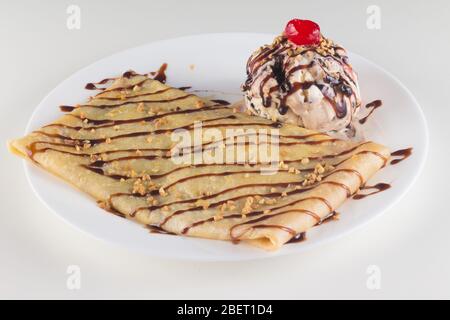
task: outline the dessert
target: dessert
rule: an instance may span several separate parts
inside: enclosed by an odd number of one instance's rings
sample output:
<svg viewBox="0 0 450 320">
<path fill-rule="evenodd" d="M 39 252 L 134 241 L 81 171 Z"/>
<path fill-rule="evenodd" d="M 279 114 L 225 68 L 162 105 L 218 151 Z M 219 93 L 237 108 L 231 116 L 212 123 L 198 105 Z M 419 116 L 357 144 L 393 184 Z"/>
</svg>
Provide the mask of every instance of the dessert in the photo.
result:
<svg viewBox="0 0 450 320">
<path fill-rule="evenodd" d="M 355 117 L 361 105 L 361 100 L 357 76 L 349 62 L 346 50 L 321 34 L 319 26 L 314 21 L 294 19 L 288 23 L 283 34 L 275 38 L 273 43 L 260 47 L 249 58 L 247 64 L 247 78 L 242 87 L 245 97 L 245 106 L 254 114 L 271 120 L 284 122 L 301 126 L 305 128 L 350 137 L 355 136 Z"/>
<path fill-rule="evenodd" d="M 324 220 L 349 197 L 355 193 L 371 176 L 386 164 L 390 155 L 387 147 L 371 142 L 358 142 L 333 138 L 326 134 L 289 124 L 285 124 L 235 111 L 228 106 L 203 99 L 185 91 L 173 88 L 146 75 L 127 72 L 83 105 L 62 108 L 67 113 L 56 121 L 10 143 L 10 151 L 66 181 L 94 198 L 106 210 L 133 220 L 160 232 L 178 235 L 244 242 L 270 250 L 277 249 L 292 239 L 299 239 L 305 231 Z M 247 128 L 279 131 L 279 158 L 276 164 L 277 171 L 271 175 L 261 175 L 262 162 L 228 163 L 224 160 L 220 163 L 178 163 L 172 160 L 174 144 L 170 136 L 176 129 L 183 129 L 193 136 L 194 125 L 201 120 L 204 128 L 211 128 L 222 134 L 229 128 Z M 203 137 L 201 148 L 190 144 L 184 152 L 191 158 L 220 148 L 233 151 L 238 142 L 221 144 L 209 137 Z M 243 145 L 242 153 L 250 158 L 250 142 Z"/>
</svg>

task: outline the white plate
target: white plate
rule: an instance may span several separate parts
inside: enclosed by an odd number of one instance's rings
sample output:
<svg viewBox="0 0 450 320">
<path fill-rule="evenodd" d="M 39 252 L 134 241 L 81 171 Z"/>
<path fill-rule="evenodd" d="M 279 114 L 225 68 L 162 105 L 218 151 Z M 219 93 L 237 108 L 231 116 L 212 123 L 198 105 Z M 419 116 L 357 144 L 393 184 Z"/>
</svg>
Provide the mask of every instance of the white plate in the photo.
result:
<svg viewBox="0 0 450 320">
<path fill-rule="evenodd" d="M 155 234 L 151 234 L 140 225 L 114 216 L 97 207 L 95 201 L 56 178 L 31 165 L 26 164 L 26 171 L 33 189 L 40 199 L 54 212 L 69 223 L 98 238 L 144 252 L 150 255 L 195 260 L 241 260 L 270 257 L 299 252 L 343 235 L 363 225 L 388 209 L 402 197 L 415 181 L 424 164 L 427 152 L 428 136 L 425 119 L 418 104 L 412 95 L 401 83 L 388 73 L 360 56 L 351 53 L 350 60 L 359 74 L 364 103 L 382 98 L 384 106 L 376 111 L 366 125 L 366 134 L 368 138 L 388 146 L 393 150 L 409 147 L 414 147 L 413 156 L 394 166 L 389 166 L 377 174 L 371 181 L 392 183 L 392 188 L 379 194 L 357 201 L 347 201 L 338 211 L 342 213 L 339 221 L 328 223 L 307 232 L 307 241 L 283 246 L 279 251 L 270 253 L 244 245 L 236 245 L 226 242 Z M 39 105 L 32 116 L 27 128 L 29 132 L 55 119 L 60 115 L 57 105 L 66 104 L 75 104 L 85 100 L 92 92 L 83 89 L 86 83 L 118 75 L 129 69 L 142 73 L 157 69 L 164 62 L 168 63 L 168 84 L 175 86 L 191 86 L 196 89 L 215 90 L 232 94 L 218 94 L 218 98 L 224 97 L 230 100 L 239 100 L 239 87 L 245 76 L 245 63 L 251 52 L 260 45 L 271 42 L 274 35 L 239 33 L 223 33 L 192 36 L 156 42 L 119 53 L 101 60 L 79 71 L 57 86 Z"/>
</svg>

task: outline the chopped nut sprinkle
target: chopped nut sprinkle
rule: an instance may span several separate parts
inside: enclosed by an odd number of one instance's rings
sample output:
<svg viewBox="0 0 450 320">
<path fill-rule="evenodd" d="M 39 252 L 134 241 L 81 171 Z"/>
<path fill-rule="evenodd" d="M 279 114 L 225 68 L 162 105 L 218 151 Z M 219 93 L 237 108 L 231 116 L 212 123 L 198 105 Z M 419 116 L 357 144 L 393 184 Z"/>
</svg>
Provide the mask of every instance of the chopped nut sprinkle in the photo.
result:
<svg viewBox="0 0 450 320">
<path fill-rule="evenodd" d="M 144 110 L 144 104 L 145 103 L 141 102 L 139 103 L 138 103 L 137 107 L 137 111 L 139 112 L 143 112 Z"/>
<path fill-rule="evenodd" d="M 195 204 L 197 206 L 203 207 L 204 210 L 208 209 L 208 208 L 210 204 L 207 200 L 200 199 L 196 201 Z"/>
<path fill-rule="evenodd" d="M 167 196 L 168 194 L 164 189 L 162 186 L 159 190 L 159 194 L 162 196 Z"/>
</svg>

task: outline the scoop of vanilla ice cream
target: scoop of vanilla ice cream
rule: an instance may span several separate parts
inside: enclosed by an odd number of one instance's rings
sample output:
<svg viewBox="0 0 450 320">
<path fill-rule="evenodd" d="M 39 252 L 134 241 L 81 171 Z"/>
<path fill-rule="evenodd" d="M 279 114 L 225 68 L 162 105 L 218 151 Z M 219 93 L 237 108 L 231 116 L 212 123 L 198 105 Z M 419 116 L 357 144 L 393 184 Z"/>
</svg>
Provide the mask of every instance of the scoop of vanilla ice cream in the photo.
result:
<svg viewBox="0 0 450 320">
<path fill-rule="evenodd" d="M 273 43 L 262 47 L 252 54 L 247 63 L 247 80 L 242 86 L 245 96 L 245 104 L 248 110 L 255 114 L 272 120 L 294 124 L 310 129 L 324 132 L 335 131 L 348 131 L 351 135 L 352 120 L 358 111 L 361 103 L 359 87 L 356 74 L 349 63 L 346 50 L 322 36 L 320 44 L 316 46 L 299 46 L 289 41 L 283 36 L 276 37 Z"/>
</svg>

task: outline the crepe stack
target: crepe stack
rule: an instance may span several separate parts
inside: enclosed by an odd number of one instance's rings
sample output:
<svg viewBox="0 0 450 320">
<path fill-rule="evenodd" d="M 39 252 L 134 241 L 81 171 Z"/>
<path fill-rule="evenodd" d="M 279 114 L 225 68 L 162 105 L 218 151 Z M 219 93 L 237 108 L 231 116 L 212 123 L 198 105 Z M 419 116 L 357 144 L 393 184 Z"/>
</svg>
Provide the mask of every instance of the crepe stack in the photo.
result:
<svg viewBox="0 0 450 320">
<path fill-rule="evenodd" d="M 333 139 L 328 135 L 238 112 L 230 107 L 166 85 L 150 76 L 129 72 L 113 80 L 104 90 L 83 104 L 65 109 L 70 111 L 54 122 L 10 143 L 9 147 L 12 152 L 66 181 L 94 198 L 103 208 L 147 226 L 151 226 L 165 232 L 177 235 L 243 242 L 269 250 L 275 250 L 323 220 L 359 189 L 370 177 L 386 164 L 390 155 L 388 148 L 372 142 L 355 142 Z M 269 166 L 252 159 L 250 139 L 242 144 L 239 154 L 249 160 L 243 163 L 177 162 L 173 157 L 175 143 L 173 135 L 177 128 L 194 138 L 194 126 L 200 123 L 205 129 L 212 129 L 226 137 L 226 129 L 278 130 L 278 160 L 270 173 L 262 172 Z M 239 143 L 232 140 L 217 140 L 212 136 L 204 135 L 200 145 L 188 145 L 182 150 L 188 158 L 222 150 L 226 154 L 234 151 Z M 256 144 L 269 144 L 272 142 L 256 141 Z"/>
</svg>

